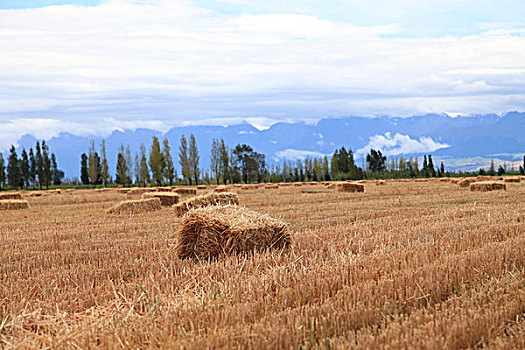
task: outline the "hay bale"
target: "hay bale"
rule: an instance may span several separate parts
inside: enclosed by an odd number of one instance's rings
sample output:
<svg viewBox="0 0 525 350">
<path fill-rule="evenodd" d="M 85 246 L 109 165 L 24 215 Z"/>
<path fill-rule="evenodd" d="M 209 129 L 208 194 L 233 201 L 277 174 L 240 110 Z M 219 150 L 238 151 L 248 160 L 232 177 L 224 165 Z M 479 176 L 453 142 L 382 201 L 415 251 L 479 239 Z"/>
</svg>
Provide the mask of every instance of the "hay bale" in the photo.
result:
<svg viewBox="0 0 525 350">
<path fill-rule="evenodd" d="M 450 178 L 441 178 L 440 177 L 439 182 L 443 183 L 448 182 L 452 182 L 452 179 Z"/>
<path fill-rule="evenodd" d="M 457 184 L 461 187 L 465 188 L 470 186 L 470 184 L 475 182 L 478 180 L 475 178 L 466 178 L 457 182 Z"/>
<path fill-rule="evenodd" d="M 364 192 L 364 186 L 363 184 L 347 182 L 343 182 L 345 183 L 341 183 L 337 184 L 337 191 L 340 192 Z"/>
<path fill-rule="evenodd" d="M 6 193 L 0 193 L 0 200 L 20 200 L 22 199 L 22 195 L 20 193 L 14 192 L 10 192 Z"/>
<path fill-rule="evenodd" d="M 171 191 L 177 193 L 180 195 L 195 195 L 197 194 L 197 190 L 194 188 L 182 187 L 178 187 L 174 189 Z"/>
<path fill-rule="evenodd" d="M 267 189 L 278 189 L 279 187 L 279 185 L 273 184 L 274 185 L 270 184 L 269 185 L 265 185 L 264 188 Z"/>
<path fill-rule="evenodd" d="M 386 185 L 386 182 L 382 180 L 378 180 L 374 183 L 377 185 Z"/>
<path fill-rule="evenodd" d="M 302 183 L 298 182 L 297 182 L 293 184 L 295 187 L 301 187 L 302 185 Z"/>
<path fill-rule="evenodd" d="M 521 180 L 519 176 L 514 176 L 516 177 L 506 177 L 504 178 L 504 182 L 509 183 L 520 183 Z"/>
<path fill-rule="evenodd" d="M 126 194 L 126 198 L 129 199 L 136 198 L 134 197 L 141 196 L 146 192 L 150 192 L 152 191 L 148 188 L 131 188 Z"/>
<path fill-rule="evenodd" d="M 479 191 L 484 192 L 496 190 L 506 190 L 506 186 L 504 183 L 494 182 L 478 182 L 470 184 L 470 190 L 473 191 Z"/>
<path fill-rule="evenodd" d="M 147 192 L 142 195 L 143 200 L 144 199 L 157 198 L 160 200 L 162 206 L 172 206 L 178 203 L 180 196 L 179 194 L 171 192 Z"/>
<path fill-rule="evenodd" d="M 327 187 L 327 189 L 334 189 L 338 186 L 337 185 L 336 183 L 331 183 L 333 184 L 329 184 Z"/>
<path fill-rule="evenodd" d="M 98 188 L 94 190 L 96 191 L 94 192 L 108 192 L 112 190 L 113 189 L 107 188 Z"/>
<path fill-rule="evenodd" d="M 27 209 L 29 208 L 29 204 L 26 200 L 14 199 L 6 199 L 4 200 L 0 200 L 0 210 L 16 210 Z"/>
<path fill-rule="evenodd" d="M 161 202 L 159 198 L 149 198 L 151 199 L 133 200 L 125 201 L 108 209 L 106 212 L 108 214 L 136 214 L 142 212 L 156 211 L 161 209 Z"/>
<path fill-rule="evenodd" d="M 234 206 L 214 206 L 205 208 L 193 209 L 184 216 L 177 232 L 177 253 L 180 258 L 198 258 L 203 259 L 217 257 L 223 255 L 265 250 L 271 248 L 280 249 L 289 245 L 292 239 L 286 224 L 280 221 L 248 209 Z"/>
<path fill-rule="evenodd" d="M 479 175 L 475 177 L 478 182 L 485 181 L 491 181 L 493 178 L 491 176 L 483 175 Z"/>
<path fill-rule="evenodd" d="M 117 191 L 117 193 L 127 194 L 131 189 L 129 188 L 118 188 Z"/>
<path fill-rule="evenodd" d="M 214 192 L 219 193 L 223 193 L 228 192 L 231 190 L 226 186 L 216 186 L 218 187 L 214 188 Z"/>
<path fill-rule="evenodd" d="M 205 185 L 199 185 L 195 188 L 198 190 L 206 190 L 208 187 Z"/>
<path fill-rule="evenodd" d="M 173 208 L 177 216 L 182 216 L 187 212 L 192 209 L 205 207 L 209 206 L 228 205 L 235 205 L 239 204 L 239 200 L 237 194 L 233 192 L 226 192 L 218 193 L 212 192 L 207 194 L 194 197 L 173 206 Z"/>
</svg>

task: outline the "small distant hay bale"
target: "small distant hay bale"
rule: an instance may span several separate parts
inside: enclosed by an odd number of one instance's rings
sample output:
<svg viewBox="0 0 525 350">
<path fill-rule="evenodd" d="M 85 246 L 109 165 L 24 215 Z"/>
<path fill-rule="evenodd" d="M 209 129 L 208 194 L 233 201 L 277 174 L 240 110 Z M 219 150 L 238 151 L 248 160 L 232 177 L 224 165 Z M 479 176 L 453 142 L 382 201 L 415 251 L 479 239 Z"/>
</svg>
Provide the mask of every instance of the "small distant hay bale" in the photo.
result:
<svg viewBox="0 0 525 350">
<path fill-rule="evenodd" d="M 20 193 L 14 192 L 9 192 L 7 193 L 0 193 L 0 200 L 22 200 L 22 196 Z"/>
<path fill-rule="evenodd" d="M 275 184 L 267 184 L 269 185 L 265 185 L 264 188 L 267 189 L 278 189 L 279 187 L 279 185 Z"/>
<path fill-rule="evenodd" d="M 337 186 L 337 191 L 340 192 L 364 192 L 364 187 L 366 187 L 362 184 L 357 183 L 343 182 L 344 183 L 339 183 Z"/>
<path fill-rule="evenodd" d="M 439 182 L 443 183 L 448 182 L 452 182 L 452 179 L 450 178 L 441 178 L 440 177 Z"/>
<path fill-rule="evenodd" d="M 377 185 L 386 185 L 386 182 L 382 180 L 378 180 L 374 183 Z"/>
<path fill-rule="evenodd" d="M 456 183 L 459 185 L 459 186 L 465 188 L 470 186 L 470 184 L 474 183 L 478 180 L 475 178 L 466 178 L 464 179 L 463 179 Z"/>
<path fill-rule="evenodd" d="M 200 190 L 205 190 L 209 187 L 205 185 L 199 185 L 195 187 L 197 188 L 195 189 Z"/>
<path fill-rule="evenodd" d="M 107 192 L 112 190 L 109 188 L 98 188 L 94 190 L 96 191 L 94 192 Z"/>
<path fill-rule="evenodd" d="M 336 183 L 332 183 L 332 184 L 327 185 L 327 189 L 335 189 L 337 185 Z"/>
<path fill-rule="evenodd" d="M 286 187 L 293 186 L 293 183 L 287 182 L 285 183 L 280 183 L 279 186 Z"/>
<path fill-rule="evenodd" d="M 180 195 L 196 195 L 197 193 L 197 192 L 196 188 L 180 187 L 174 188 L 172 192 L 178 193 Z"/>
<path fill-rule="evenodd" d="M 506 186 L 504 183 L 494 182 L 478 182 L 470 184 L 470 190 L 473 191 L 479 191 L 484 192 L 498 190 L 506 190 Z"/>
<path fill-rule="evenodd" d="M 219 193 L 223 193 L 228 192 L 231 190 L 228 187 L 224 186 L 216 186 L 218 187 L 214 188 L 214 192 Z"/>
<path fill-rule="evenodd" d="M 187 212 L 192 209 L 205 207 L 209 206 L 228 205 L 235 205 L 239 204 L 239 199 L 237 194 L 233 192 L 226 192 L 218 193 L 212 192 L 207 194 L 194 197 L 186 200 L 173 206 L 174 211 L 177 216 L 182 216 Z"/>
<path fill-rule="evenodd" d="M 151 189 L 149 188 L 132 188 L 126 193 L 126 197 L 127 199 L 131 199 L 142 195 L 147 192 L 151 192 Z"/>
<path fill-rule="evenodd" d="M 29 205 L 28 201 L 19 199 L 7 199 L 3 200 L 0 200 L 0 210 L 15 210 L 28 209 Z"/>
<path fill-rule="evenodd" d="M 160 200 L 162 206 L 172 206 L 178 203 L 180 196 L 179 194 L 171 192 L 147 192 L 142 195 L 143 200 L 144 199 L 157 198 Z"/>
<path fill-rule="evenodd" d="M 479 175 L 475 177 L 478 182 L 485 181 L 491 181 L 493 178 L 491 176 L 483 175 Z"/>
<path fill-rule="evenodd" d="M 293 186 L 297 187 L 301 187 L 302 185 L 302 183 L 297 182 L 293 184 L 295 185 Z"/>
<path fill-rule="evenodd" d="M 210 207 L 194 209 L 185 214 L 177 232 L 177 253 L 180 258 L 190 258 L 205 259 L 234 254 L 271 249 L 280 249 L 289 245 L 293 241 L 286 224 L 278 220 L 251 210 L 234 206 L 212 206 Z"/>
<path fill-rule="evenodd" d="M 115 214 L 135 214 L 143 212 L 149 212 L 159 210 L 161 209 L 161 202 L 159 198 L 152 198 L 148 199 L 134 200 L 125 201 L 108 209 L 106 212 L 108 215 Z"/>
<path fill-rule="evenodd" d="M 172 191 L 171 187 L 156 187 L 156 191 L 159 192 L 172 192 Z"/>
<path fill-rule="evenodd" d="M 506 177 L 504 178 L 504 182 L 509 183 L 520 183 L 521 181 L 520 177 L 516 176 L 514 177 Z"/>
<path fill-rule="evenodd" d="M 127 194 L 131 189 L 129 188 L 118 188 L 117 191 L 117 193 Z"/>
</svg>

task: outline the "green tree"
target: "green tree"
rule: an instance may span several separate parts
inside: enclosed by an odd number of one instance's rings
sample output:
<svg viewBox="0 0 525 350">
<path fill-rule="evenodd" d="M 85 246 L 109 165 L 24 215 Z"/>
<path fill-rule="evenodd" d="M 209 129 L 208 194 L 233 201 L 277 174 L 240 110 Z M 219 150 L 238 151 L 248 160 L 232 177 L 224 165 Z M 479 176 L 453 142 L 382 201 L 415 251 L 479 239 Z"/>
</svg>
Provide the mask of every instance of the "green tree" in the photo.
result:
<svg viewBox="0 0 525 350">
<path fill-rule="evenodd" d="M 251 158 L 253 150 L 249 145 L 244 144 L 242 145 L 239 144 L 234 148 L 233 153 L 235 157 L 237 165 L 240 169 L 242 178 L 245 183 L 249 183 L 249 180 L 251 164 L 252 159 Z"/>
<path fill-rule="evenodd" d="M 231 182 L 230 161 L 230 152 L 228 146 L 226 146 L 224 141 L 222 138 L 220 141 L 219 150 L 220 158 L 219 165 L 219 169 L 220 175 L 223 179 L 223 183 L 226 184 L 228 180 Z"/>
<path fill-rule="evenodd" d="M 218 184 L 219 184 L 220 176 L 220 145 L 219 140 L 218 140 L 214 138 L 212 142 L 211 153 L 210 152 L 211 171 L 214 176 L 215 176 L 216 182 Z"/>
<path fill-rule="evenodd" d="M 383 156 L 381 151 L 377 150 L 371 149 L 370 153 L 366 156 L 367 167 L 370 171 L 375 172 L 382 172 L 386 170 L 386 156 Z"/>
<path fill-rule="evenodd" d="M 146 184 L 150 182 L 150 177 L 147 159 L 146 156 L 146 148 L 144 144 L 141 144 L 140 149 L 140 169 L 138 170 L 140 175 L 141 182 L 146 186 Z"/>
<path fill-rule="evenodd" d="M 2 186 L 5 184 L 6 180 L 6 176 L 5 172 L 6 168 L 5 165 L 5 161 L 1 153 L 0 154 L 0 189 L 2 189 Z"/>
<path fill-rule="evenodd" d="M 130 147 L 128 144 L 125 151 L 125 156 L 126 164 L 128 169 L 127 174 L 128 183 L 130 183 L 131 185 L 134 170 L 132 160 Z"/>
<path fill-rule="evenodd" d="M 90 182 L 88 168 L 88 157 L 84 152 L 81 156 L 81 183 L 85 185 L 89 184 Z"/>
<path fill-rule="evenodd" d="M 34 153 L 32 148 L 30 148 L 29 155 L 29 178 L 31 182 L 33 187 L 37 186 L 36 185 L 37 168 L 37 164 Z"/>
<path fill-rule="evenodd" d="M 151 148 L 149 158 L 149 166 L 151 170 L 153 182 L 154 181 L 158 184 L 156 185 L 161 185 L 163 179 L 162 158 L 159 141 L 157 137 L 153 136 Z"/>
<path fill-rule="evenodd" d="M 189 160 L 188 153 L 188 147 L 187 140 L 183 134 L 181 137 L 179 149 L 179 163 L 181 167 L 183 179 L 189 183 L 190 185 L 192 184 L 192 180 Z"/>
<path fill-rule="evenodd" d="M 170 152 L 171 150 L 167 137 L 163 141 L 163 148 L 162 152 L 165 163 L 165 167 L 164 176 L 169 181 L 170 187 L 173 183 L 173 181 L 175 177 L 175 170 L 172 157 Z"/>
<path fill-rule="evenodd" d="M 501 164 L 498 168 L 497 174 L 499 175 L 497 176 L 500 176 L 504 174 L 506 173 L 504 172 L 506 172 L 504 167 Z"/>
<path fill-rule="evenodd" d="M 195 137 L 192 133 L 190 136 L 189 147 L 189 155 L 188 159 L 190 168 L 191 175 L 194 179 L 194 181 L 196 185 L 198 184 L 198 180 L 200 176 L 199 163 L 200 158 L 199 156 L 197 147 Z"/>
<path fill-rule="evenodd" d="M 48 189 L 50 184 L 51 178 L 51 163 L 49 151 L 49 148 L 45 141 L 42 141 L 42 161 L 43 167 L 42 171 L 44 180 L 44 183 L 46 187 L 46 189 Z"/>
<path fill-rule="evenodd" d="M 130 183 L 130 179 L 128 175 L 128 168 L 125 156 L 122 152 L 119 152 L 117 156 L 116 177 L 116 183 L 126 185 Z"/>
<path fill-rule="evenodd" d="M 29 170 L 30 167 L 29 162 L 29 157 L 24 147 L 21 155 L 20 166 L 22 182 L 25 186 L 27 189 L 29 186 L 30 177 Z"/>
<path fill-rule="evenodd" d="M 105 187 L 107 186 L 110 177 L 108 163 L 106 153 L 106 149 L 105 140 L 101 141 L 100 149 L 101 157 L 102 157 L 101 162 L 101 179 L 104 186 Z"/>
<path fill-rule="evenodd" d="M 445 176 L 445 169 L 443 161 L 441 161 L 440 170 L 441 176 Z"/>
<path fill-rule="evenodd" d="M 90 140 L 90 146 L 88 160 L 88 171 L 90 182 L 93 185 L 97 184 L 98 182 L 100 171 L 100 163 L 98 154 L 95 149 L 95 144 L 94 140 Z"/>
<path fill-rule="evenodd" d="M 324 175 L 324 181 L 330 181 L 330 172 L 328 160 L 327 156 L 324 156 L 322 167 L 323 177 Z"/>
<path fill-rule="evenodd" d="M 21 185 L 21 176 L 18 156 L 15 147 L 11 145 L 10 154 L 8 158 L 7 173 L 7 179 L 9 186 L 14 187 L 15 189 Z"/>
<path fill-rule="evenodd" d="M 424 177 L 428 177 L 429 175 L 428 164 L 427 160 L 427 156 L 425 155 L 424 154 L 423 169 L 422 167 L 421 175 Z"/>
<path fill-rule="evenodd" d="M 434 167 L 433 160 L 431 155 L 428 155 L 428 172 L 431 177 L 436 177 L 436 172 Z"/>
<path fill-rule="evenodd" d="M 42 154 L 40 144 L 37 140 L 35 151 L 36 150 L 35 156 L 36 168 L 36 172 L 38 179 L 38 184 L 40 189 L 42 189 L 42 187 L 44 180 L 44 174 L 43 167 L 44 169 Z"/>
<path fill-rule="evenodd" d="M 53 185 L 57 186 L 62 184 L 62 180 L 64 176 L 64 172 L 59 169 L 57 164 L 56 157 L 54 153 L 52 153 L 51 156 L 51 178 Z"/>
</svg>

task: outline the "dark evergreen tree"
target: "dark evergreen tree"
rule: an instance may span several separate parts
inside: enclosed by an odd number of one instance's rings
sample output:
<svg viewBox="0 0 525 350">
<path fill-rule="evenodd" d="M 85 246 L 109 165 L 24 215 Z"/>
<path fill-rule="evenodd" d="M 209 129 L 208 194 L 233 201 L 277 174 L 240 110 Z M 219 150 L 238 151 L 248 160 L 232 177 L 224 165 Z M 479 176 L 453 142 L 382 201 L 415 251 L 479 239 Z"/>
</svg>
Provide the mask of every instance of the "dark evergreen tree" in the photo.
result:
<svg viewBox="0 0 525 350">
<path fill-rule="evenodd" d="M 387 169 L 386 168 L 386 156 L 383 156 L 381 151 L 377 150 L 371 149 L 370 153 L 366 156 L 367 167 L 369 171 L 376 172 L 382 172 Z"/>
<path fill-rule="evenodd" d="M 16 188 L 21 186 L 21 177 L 19 160 L 14 146 L 11 146 L 10 153 L 8 158 L 7 173 L 7 179 L 9 186 Z"/>
<path fill-rule="evenodd" d="M 429 175 L 429 169 L 427 160 L 427 156 L 425 154 L 424 156 L 423 167 L 421 172 L 420 174 L 424 177 L 428 177 Z"/>
<path fill-rule="evenodd" d="M 25 148 L 23 148 L 21 156 L 20 165 L 21 176 L 22 184 L 27 188 L 29 187 L 29 183 L 30 179 L 29 170 L 30 165 L 29 164 L 29 158 Z"/>
<path fill-rule="evenodd" d="M 46 189 L 48 189 L 51 181 L 51 161 L 49 155 L 49 148 L 45 142 L 46 141 L 42 141 L 42 164 L 43 166 L 42 170 L 44 181 L 44 183 L 46 187 Z"/>
<path fill-rule="evenodd" d="M 5 169 L 6 169 L 5 165 L 5 161 L 2 154 L 0 152 L 0 189 L 2 189 L 2 186 L 5 184 L 6 180 L 6 176 Z"/>
<path fill-rule="evenodd" d="M 443 161 L 442 160 L 440 167 L 441 176 L 445 176 L 445 170 Z"/>
<path fill-rule="evenodd" d="M 436 172 L 433 163 L 432 157 L 430 154 L 428 157 L 428 172 L 431 177 L 436 177 Z"/>
<path fill-rule="evenodd" d="M 52 153 L 51 156 L 51 180 L 53 184 L 53 185 L 58 186 L 62 184 L 62 180 L 64 176 L 64 172 L 59 169 L 57 164 L 56 157 L 54 153 Z"/>
<path fill-rule="evenodd" d="M 43 161 L 41 149 L 39 142 L 37 140 L 36 147 L 35 161 L 36 167 L 36 174 L 38 178 L 38 184 L 41 190 L 43 183 L 44 179 L 43 168 Z"/>
<path fill-rule="evenodd" d="M 86 185 L 90 183 L 90 180 L 88 170 L 88 158 L 86 154 L 84 152 L 81 156 L 81 180 L 82 184 Z"/>
<path fill-rule="evenodd" d="M 37 169 L 37 164 L 34 153 L 32 148 L 30 148 L 29 155 L 29 178 L 31 182 L 33 187 L 37 186 L 36 185 Z"/>
</svg>

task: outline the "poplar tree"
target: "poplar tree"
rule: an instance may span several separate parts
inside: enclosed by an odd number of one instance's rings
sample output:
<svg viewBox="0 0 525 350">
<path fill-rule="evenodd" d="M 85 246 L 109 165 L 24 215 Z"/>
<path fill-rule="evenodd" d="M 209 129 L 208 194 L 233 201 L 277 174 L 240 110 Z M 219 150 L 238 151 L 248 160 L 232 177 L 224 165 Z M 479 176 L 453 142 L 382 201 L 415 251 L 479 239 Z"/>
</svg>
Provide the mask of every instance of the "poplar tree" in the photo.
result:
<svg viewBox="0 0 525 350">
<path fill-rule="evenodd" d="M 163 141 L 163 146 L 162 153 L 165 164 L 164 173 L 164 177 L 169 181 L 170 187 L 173 183 L 173 181 L 175 177 L 175 171 L 172 157 L 170 152 L 171 150 L 168 139 L 166 137 Z"/>
<path fill-rule="evenodd" d="M 30 148 L 29 155 L 29 178 L 34 188 L 36 185 L 36 180 L 37 172 L 36 174 L 37 168 L 37 164 L 36 162 L 34 153 L 32 148 Z"/>
<path fill-rule="evenodd" d="M 4 185 L 6 180 L 5 167 L 5 161 L 1 153 L 0 154 L 0 189 L 2 189 L 3 183 Z"/>
<path fill-rule="evenodd" d="M 90 146 L 88 160 L 88 171 L 90 182 L 92 185 L 97 184 L 99 176 L 99 158 L 97 153 L 95 149 L 95 145 L 94 140 L 90 140 Z"/>
<path fill-rule="evenodd" d="M 220 177 L 221 175 L 223 179 L 223 183 L 226 184 L 228 179 L 229 179 L 231 183 L 230 161 L 228 145 L 227 147 L 223 139 L 221 139 L 219 147 L 219 152 L 220 156 L 219 167 Z"/>
<path fill-rule="evenodd" d="M 149 173 L 148 164 L 146 156 L 146 148 L 144 144 L 141 144 L 140 149 L 140 167 L 139 171 L 141 180 L 145 187 L 147 182 L 148 184 L 150 180 Z"/>
<path fill-rule="evenodd" d="M 89 182 L 88 162 L 88 158 L 86 154 L 84 152 L 81 156 L 81 180 L 82 184 L 86 185 L 89 184 L 90 180 Z"/>
<path fill-rule="evenodd" d="M 181 136 L 181 137 L 179 149 L 179 163 L 182 169 L 182 175 L 184 180 L 188 181 L 191 186 L 192 182 L 189 160 L 188 153 L 188 148 L 187 141 L 184 135 Z"/>
<path fill-rule="evenodd" d="M 8 158 L 7 173 L 7 179 L 9 186 L 16 188 L 21 184 L 21 178 L 19 162 L 15 147 L 11 145 L 10 154 Z"/>
<path fill-rule="evenodd" d="M 42 141 L 42 158 L 44 181 L 47 190 L 49 186 L 51 179 L 51 162 L 49 154 L 49 148 L 45 142 L 46 141 Z"/>
<path fill-rule="evenodd" d="M 200 176 L 199 162 L 200 158 L 199 156 L 197 147 L 195 137 L 192 133 L 190 136 L 189 149 L 189 158 L 190 174 L 194 179 L 194 181 L 196 185 L 198 184 L 198 180 Z"/>
<path fill-rule="evenodd" d="M 322 168 L 324 177 L 324 181 L 330 181 L 330 171 L 329 167 L 328 160 L 327 156 L 324 156 Z"/>
<path fill-rule="evenodd" d="M 21 176 L 22 184 L 24 184 L 27 189 L 29 186 L 29 177 L 30 179 L 29 172 L 29 160 L 28 155 L 25 149 L 26 148 L 23 148 L 21 156 L 20 165 Z"/>
<path fill-rule="evenodd" d="M 216 179 L 217 184 L 219 184 L 220 172 L 220 144 L 218 140 L 217 139 L 213 139 L 212 144 L 210 160 L 211 162 L 211 170 L 214 175 Z"/>
<path fill-rule="evenodd" d="M 108 163 L 107 159 L 106 152 L 105 140 L 102 140 L 101 143 L 100 147 L 100 151 L 102 159 L 101 164 L 101 179 L 104 186 L 105 187 L 106 187 L 110 177 Z"/>
<path fill-rule="evenodd" d="M 149 165 L 151 170 L 153 182 L 154 181 L 158 184 L 156 185 L 161 185 L 163 176 L 162 171 L 162 158 L 159 141 L 157 137 L 153 136 L 152 144 L 150 152 L 149 161 Z"/>
<path fill-rule="evenodd" d="M 36 165 L 36 174 L 38 178 L 38 184 L 40 189 L 42 189 L 43 179 L 44 175 L 43 174 L 43 162 L 41 148 L 39 143 L 37 140 L 36 147 L 35 161 Z"/>
<path fill-rule="evenodd" d="M 62 180 L 64 176 L 64 172 L 59 169 L 57 164 L 56 157 L 54 153 L 52 153 L 51 156 L 51 179 L 53 184 L 56 185 L 60 185 L 62 184 Z"/>
</svg>

